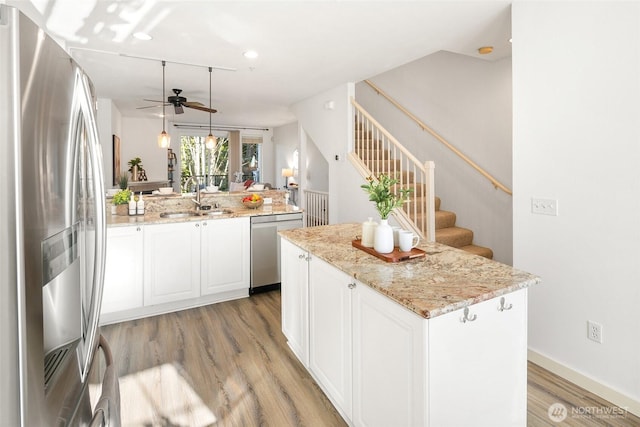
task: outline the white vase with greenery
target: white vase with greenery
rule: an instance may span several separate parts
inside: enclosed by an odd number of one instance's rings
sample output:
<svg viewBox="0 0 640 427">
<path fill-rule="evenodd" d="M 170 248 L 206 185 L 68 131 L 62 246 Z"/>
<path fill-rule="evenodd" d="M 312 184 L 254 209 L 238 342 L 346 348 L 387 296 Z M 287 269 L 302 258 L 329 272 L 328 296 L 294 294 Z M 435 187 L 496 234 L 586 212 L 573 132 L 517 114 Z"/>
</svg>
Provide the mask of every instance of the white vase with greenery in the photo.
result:
<svg viewBox="0 0 640 427">
<path fill-rule="evenodd" d="M 374 202 L 381 219 L 380 223 L 376 228 L 374 243 L 374 250 L 379 253 L 392 253 L 394 248 L 393 237 L 393 230 L 388 223 L 388 216 L 395 208 L 400 207 L 406 202 L 412 189 L 408 188 L 404 189 L 398 189 L 398 193 L 392 192 L 391 187 L 400 182 L 396 179 L 382 173 L 377 179 L 371 176 L 367 178 L 367 184 L 361 186 L 369 195 L 369 200 Z"/>
</svg>

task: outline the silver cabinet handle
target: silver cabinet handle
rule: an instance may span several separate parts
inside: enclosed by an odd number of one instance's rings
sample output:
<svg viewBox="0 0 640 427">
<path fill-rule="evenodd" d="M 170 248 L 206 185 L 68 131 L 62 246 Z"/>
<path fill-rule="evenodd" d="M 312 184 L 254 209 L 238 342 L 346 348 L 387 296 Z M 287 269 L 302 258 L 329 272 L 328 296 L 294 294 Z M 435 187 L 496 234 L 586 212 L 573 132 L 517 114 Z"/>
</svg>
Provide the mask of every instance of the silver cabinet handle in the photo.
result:
<svg viewBox="0 0 640 427">
<path fill-rule="evenodd" d="M 350 283 L 348 285 L 349 290 L 350 289 L 354 289 L 356 287 L 356 283 L 354 282 Z"/>
<path fill-rule="evenodd" d="M 199 228 L 197 227 L 200 227 L 200 224 L 196 223 L 195 226 L 195 227 Z"/>
<path fill-rule="evenodd" d="M 304 259 L 306 258 L 304 254 L 301 254 L 297 257 L 300 259 Z"/>
<path fill-rule="evenodd" d="M 469 314 L 469 308 L 464 307 L 463 315 L 460 319 L 461 322 L 464 323 L 474 321 L 477 319 L 477 315 L 474 314 L 470 315 Z"/>
<path fill-rule="evenodd" d="M 138 231 L 141 231 L 141 227 L 137 227 L 136 230 L 136 231 L 140 232 Z"/>
<path fill-rule="evenodd" d="M 510 310 L 512 309 L 512 305 L 511 303 L 507 304 L 505 304 L 505 298 L 503 297 L 500 298 L 500 303 L 497 309 L 498 309 L 499 312 L 502 312 L 506 310 Z"/>
</svg>

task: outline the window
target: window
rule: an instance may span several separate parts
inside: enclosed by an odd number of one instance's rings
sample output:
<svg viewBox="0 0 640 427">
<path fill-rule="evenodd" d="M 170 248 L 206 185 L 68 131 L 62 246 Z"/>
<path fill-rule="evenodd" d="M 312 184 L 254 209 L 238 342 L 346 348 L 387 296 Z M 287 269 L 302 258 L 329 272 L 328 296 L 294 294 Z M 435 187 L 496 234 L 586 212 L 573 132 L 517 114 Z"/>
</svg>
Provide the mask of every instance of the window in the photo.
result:
<svg viewBox="0 0 640 427">
<path fill-rule="evenodd" d="M 188 179 L 193 176 L 197 176 L 201 187 L 209 185 L 217 185 L 221 191 L 226 191 L 229 186 L 228 180 L 229 160 L 229 140 L 225 137 L 218 137 L 216 147 L 212 150 L 206 149 L 204 136 L 181 136 L 180 140 L 181 158 L 181 192 L 188 192 L 193 191 L 189 188 L 185 188 L 185 184 Z"/>
<path fill-rule="evenodd" d="M 261 182 L 261 176 L 260 172 L 261 160 L 260 150 L 262 141 L 262 136 L 242 136 L 242 171 L 244 180 L 250 179 L 256 182 Z"/>
</svg>

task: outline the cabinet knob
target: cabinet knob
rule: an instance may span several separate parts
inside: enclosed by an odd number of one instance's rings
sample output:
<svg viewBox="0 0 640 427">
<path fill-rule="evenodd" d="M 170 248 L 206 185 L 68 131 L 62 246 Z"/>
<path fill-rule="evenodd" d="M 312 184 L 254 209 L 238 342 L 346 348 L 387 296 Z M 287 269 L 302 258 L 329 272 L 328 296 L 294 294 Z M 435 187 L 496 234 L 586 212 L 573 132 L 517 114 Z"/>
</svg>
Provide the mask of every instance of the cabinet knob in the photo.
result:
<svg viewBox="0 0 640 427">
<path fill-rule="evenodd" d="M 304 259 L 306 258 L 304 254 L 301 254 L 297 257 L 300 259 Z"/>
<path fill-rule="evenodd" d="M 354 282 L 350 283 L 348 285 L 349 290 L 350 289 L 354 289 L 356 287 L 356 283 Z"/>
<path fill-rule="evenodd" d="M 511 303 L 507 304 L 505 304 L 505 298 L 503 297 L 500 298 L 500 303 L 498 307 L 498 311 L 501 312 L 512 309 L 512 305 Z"/>
<path fill-rule="evenodd" d="M 207 222 L 203 222 L 202 224 L 203 226 L 207 226 L 208 223 Z"/>
<path fill-rule="evenodd" d="M 200 227 L 200 224 L 196 223 L 195 225 L 197 228 Z"/>
<path fill-rule="evenodd" d="M 464 323 L 472 321 L 474 321 L 477 319 L 477 315 L 473 314 L 474 315 L 469 315 L 469 308 L 464 308 L 463 312 L 463 316 L 460 319 L 461 322 Z"/>
<path fill-rule="evenodd" d="M 141 231 L 141 227 L 137 227 L 136 230 L 137 231 Z"/>
</svg>

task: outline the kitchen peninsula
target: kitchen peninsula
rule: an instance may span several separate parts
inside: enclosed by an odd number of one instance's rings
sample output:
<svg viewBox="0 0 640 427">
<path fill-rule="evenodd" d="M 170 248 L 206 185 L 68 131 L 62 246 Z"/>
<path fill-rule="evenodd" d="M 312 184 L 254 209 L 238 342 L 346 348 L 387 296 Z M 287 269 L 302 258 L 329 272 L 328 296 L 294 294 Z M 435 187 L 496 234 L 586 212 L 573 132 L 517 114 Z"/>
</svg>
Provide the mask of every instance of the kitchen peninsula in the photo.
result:
<svg viewBox="0 0 640 427">
<path fill-rule="evenodd" d="M 503 264 L 436 243 L 423 243 L 418 247 L 426 252 L 426 257 L 395 263 L 388 263 L 352 246 L 352 241 L 362 232 L 360 224 L 341 224 L 280 232 L 282 239 L 282 329 L 290 347 L 348 423 L 353 425 L 436 426 L 525 426 L 527 394 L 527 288 L 541 281 L 538 277 Z"/>
<path fill-rule="evenodd" d="M 195 194 L 144 195 L 145 215 L 111 215 L 111 200 L 107 197 L 107 251 L 105 273 L 105 283 L 100 322 L 106 324 L 180 310 L 249 296 L 251 276 L 250 239 L 251 216 L 291 216 L 301 212 L 295 207 L 285 203 L 284 192 L 275 190 L 259 192 L 268 203 L 256 209 L 249 209 L 242 204 L 242 197 L 252 193 L 242 192 L 200 193 L 200 206 L 210 208 L 196 210 Z"/>
</svg>

